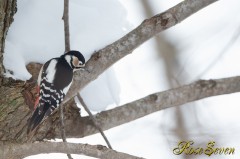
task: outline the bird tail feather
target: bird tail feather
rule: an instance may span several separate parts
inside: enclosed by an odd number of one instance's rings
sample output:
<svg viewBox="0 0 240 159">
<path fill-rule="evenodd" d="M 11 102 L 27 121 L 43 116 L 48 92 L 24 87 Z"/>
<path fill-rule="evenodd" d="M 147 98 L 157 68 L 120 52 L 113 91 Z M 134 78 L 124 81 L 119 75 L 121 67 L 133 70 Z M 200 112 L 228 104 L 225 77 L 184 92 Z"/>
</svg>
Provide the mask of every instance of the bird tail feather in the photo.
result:
<svg viewBox="0 0 240 159">
<path fill-rule="evenodd" d="M 34 130 L 43 120 L 44 117 L 46 113 L 46 110 L 45 109 L 41 109 L 41 105 L 40 107 L 38 106 L 34 112 L 32 116 L 29 120 L 28 126 L 27 133 L 28 134 Z M 47 106 L 45 102 L 45 104 L 46 105 L 42 106 L 46 108 Z"/>
</svg>

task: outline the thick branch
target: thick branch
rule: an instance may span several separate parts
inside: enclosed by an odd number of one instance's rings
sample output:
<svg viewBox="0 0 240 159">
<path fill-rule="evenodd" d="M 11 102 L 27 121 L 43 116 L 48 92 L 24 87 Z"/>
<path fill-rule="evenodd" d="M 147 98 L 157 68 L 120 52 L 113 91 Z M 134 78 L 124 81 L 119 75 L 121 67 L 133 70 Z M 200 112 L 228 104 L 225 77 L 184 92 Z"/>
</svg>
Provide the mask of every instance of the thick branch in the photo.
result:
<svg viewBox="0 0 240 159">
<path fill-rule="evenodd" d="M 107 111 L 102 112 L 96 115 L 95 118 L 96 123 L 103 129 L 101 130 L 107 130 L 112 128 L 129 122 L 140 118 L 160 110 L 177 106 L 201 99 L 214 96 L 233 93 L 240 92 L 240 76 L 235 77 L 227 78 L 212 80 L 201 80 L 188 85 L 183 86 L 169 90 L 163 92 L 155 93 L 146 97 Z M 98 131 L 94 125 L 91 121 L 90 117 L 80 117 L 78 113 L 79 110 L 73 111 L 73 109 L 68 109 L 71 111 L 65 121 L 66 125 L 65 129 L 66 131 L 66 136 L 70 138 L 79 138 L 98 133 Z M 40 131 L 36 135 L 34 140 L 47 138 L 50 139 L 57 138 L 61 138 L 59 127 L 55 125 L 57 125 L 59 121 L 55 119 L 58 115 L 57 113 L 52 116 L 52 120 L 48 120 L 40 127 Z"/>
<path fill-rule="evenodd" d="M 211 80 L 201 80 L 188 85 L 183 86 L 173 89 L 153 94 L 146 97 L 138 100 L 110 110 L 102 112 L 96 115 L 95 118 L 100 127 L 105 130 L 124 124 L 142 117 L 160 110 L 177 106 L 208 97 L 239 92 L 240 92 L 240 76 L 234 77 L 221 79 Z M 76 117 L 73 119 L 69 118 L 65 121 L 66 123 L 66 129 L 67 137 L 82 137 L 93 134 L 98 133 L 98 130 L 97 130 L 89 117 Z M 60 134 L 58 129 L 56 129 L 52 133 L 56 136 L 50 136 L 59 138 Z M 48 127 L 51 125 L 45 125 Z M 36 134 L 40 136 L 40 133 Z M 51 127 L 56 127 L 55 125 Z"/>
<path fill-rule="evenodd" d="M 143 159 L 141 158 L 124 153 L 118 152 L 114 150 L 109 149 L 105 146 L 99 145 L 93 146 L 95 145 L 81 144 L 70 143 L 52 142 L 33 143 L 17 144 L 9 144 L 1 143 L 0 141 L 0 149 L 4 149 L 4 153 L 0 155 L 1 158 L 6 159 L 20 159 L 28 156 L 35 155 L 43 153 L 62 153 L 79 154 L 98 158 L 103 159 L 133 159 Z"/>
<path fill-rule="evenodd" d="M 135 29 L 123 37 L 119 40 L 104 48 L 95 53 L 87 63 L 86 66 L 86 71 L 82 71 L 76 76 L 74 81 L 69 92 L 65 98 L 65 102 L 77 94 L 79 90 L 80 90 L 89 83 L 94 80 L 102 73 L 108 68 L 116 62 L 125 56 L 129 54 L 140 45 L 142 44 L 152 37 L 160 32 L 169 28 L 179 23 L 196 12 L 212 3 L 218 0 L 186 0 L 160 14 L 154 16 L 146 20 L 140 25 Z"/>
<path fill-rule="evenodd" d="M 204 81 L 203 80 L 177 88 L 162 92 L 153 94 L 146 97 L 114 109 L 102 112 L 96 115 L 95 118 L 98 124 L 104 131 L 114 127 L 124 124 L 142 117 L 154 112 L 167 108 L 181 105 L 190 102 L 209 97 L 214 96 L 238 92 L 240 92 L 240 77 L 232 77 L 228 78 Z M 13 106 L 9 107 L 8 104 L 3 104 L 3 112 L 8 112 L 3 114 L 0 119 L 0 138 L 3 140 L 14 140 L 20 142 L 26 141 L 26 128 L 25 126 L 30 115 L 27 107 L 23 103 L 24 101 L 21 97 L 21 89 L 13 88 L 7 90 L 2 87 L 2 96 L 9 96 L 8 100 L 11 96 L 11 103 Z M 65 120 L 67 137 L 84 137 L 93 134 L 98 133 L 98 131 L 89 117 L 81 117 L 78 108 L 72 107 L 75 101 L 71 100 L 65 108 Z M 62 138 L 59 127 L 59 116 L 57 111 L 56 113 L 50 116 L 39 128 L 32 141 L 46 139 Z M 1 103 L 8 103 L 6 98 L 2 98 Z M 13 89 L 18 90 L 17 94 L 12 94 Z"/>
</svg>

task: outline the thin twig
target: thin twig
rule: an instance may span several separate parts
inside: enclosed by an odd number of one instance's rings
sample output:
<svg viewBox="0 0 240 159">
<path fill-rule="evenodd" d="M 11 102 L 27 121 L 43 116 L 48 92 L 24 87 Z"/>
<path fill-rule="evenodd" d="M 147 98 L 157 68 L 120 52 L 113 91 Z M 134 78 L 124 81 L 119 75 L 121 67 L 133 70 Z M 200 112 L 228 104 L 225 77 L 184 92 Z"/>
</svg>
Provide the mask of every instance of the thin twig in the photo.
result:
<svg viewBox="0 0 240 159">
<path fill-rule="evenodd" d="M 65 40 L 65 52 L 71 51 L 70 50 L 70 38 L 69 23 L 69 0 L 64 0 L 64 11 L 63 16 L 62 18 L 64 22 L 64 26 Z"/>
<path fill-rule="evenodd" d="M 60 119 L 61 131 L 61 135 L 63 142 L 67 142 L 66 137 L 65 128 L 64 119 L 63 106 L 64 105 L 60 104 L 59 109 Z M 72 154 L 67 154 L 67 155 L 69 159 L 73 159 L 71 155 Z"/>
<path fill-rule="evenodd" d="M 100 126 L 98 125 L 94 117 L 91 112 L 88 108 L 86 104 L 80 94 L 80 93 L 77 94 L 78 100 L 79 100 L 81 104 L 87 112 L 88 113 L 90 118 L 93 122 L 94 126 L 96 127 L 103 137 L 106 143 L 111 150 L 112 148 L 112 147 L 110 143 L 104 133 Z"/>
<path fill-rule="evenodd" d="M 65 44 L 65 52 L 71 51 L 70 50 L 70 40 L 69 23 L 69 0 L 64 0 L 64 7 L 63 18 L 62 18 L 64 22 Z M 67 142 L 66 137 L 64 121 L 63 104 L 60 104 L 59 109 L 60 119 L 61 131 L 61 135 L 63 142 Z M 73 159 L 71 155 L 72 154 L 67 154 L 67 155 L 69 159 Z"/>
</svg>

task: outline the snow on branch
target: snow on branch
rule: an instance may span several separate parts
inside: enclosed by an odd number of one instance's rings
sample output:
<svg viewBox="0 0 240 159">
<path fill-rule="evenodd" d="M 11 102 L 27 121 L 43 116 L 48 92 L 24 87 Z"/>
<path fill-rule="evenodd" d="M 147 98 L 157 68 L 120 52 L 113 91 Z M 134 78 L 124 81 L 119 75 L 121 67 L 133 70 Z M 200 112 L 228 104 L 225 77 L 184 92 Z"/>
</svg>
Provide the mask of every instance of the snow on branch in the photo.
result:
<svg viewBox="0 0 240 159">
<path fill-rule="evenodd" d="M 29 143 L 19 144 L 10 143 L 6 143 L 0 142 L 0 149 L 4 149 L 4 153 L 0 154 L 0 157 L 4 159 L 21 159 L 25 157 L 39 154 L 44 153 L 62 153 L 77 154 L 89 156 L 98 158 L 103 159 L 133 159 L 144 159 L 139 157 L 134 156 L 124 153 L 113 150 L 101 145 L 78 144 L 74 143 L 52 142 Z"/>
<path fill-rule="evenodd" d="M 95 79 L 108 68 L 116 62 L 127 55 L 133 52 L 133 50 L 160 32 L 169 28 L 179 23 L 193 14 L 198 11 L 214 2 L 218 0 L 186 0 L 182 2 L 162 13 L 145 20 L 135 29 L 117 41 L 109 45 L 95 53 L 93 55 L 90 59 L 86 64 L 86 70 L 76 73 L 73 83 L 64 101 L 65 102 L 67 101 L 77 94 L 82 88 Z"/>
</svg>

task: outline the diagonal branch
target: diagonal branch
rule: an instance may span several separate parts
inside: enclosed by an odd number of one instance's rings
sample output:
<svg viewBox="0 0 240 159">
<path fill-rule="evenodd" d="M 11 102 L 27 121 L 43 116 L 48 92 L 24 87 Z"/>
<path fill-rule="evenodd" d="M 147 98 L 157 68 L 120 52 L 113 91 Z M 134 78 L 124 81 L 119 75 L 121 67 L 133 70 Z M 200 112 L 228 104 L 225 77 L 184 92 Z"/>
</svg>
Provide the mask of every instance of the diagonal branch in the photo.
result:
<svg viewBox="0 0 240 159">
<path fill-rule="evenodd" d="M 4 153 L 0 155 L 3 159 L 21 159 L 28 156 L 44 153 L 62 153 L 77 154 L 89 156 L 98 158 L 103 159 L 133 159 L 144 159 L 139 157 L 134 156 L 124 153 L 109 149 L 107 147 L 100 145 L 76 144 L 74 143 L 50 142 L 31 143 L 19 144 L 12 144 L 0 142 L 0 149 L 4 149 Z"/>
<path fill-rule="evenodd" d="M 240 92 L 240 76 L 235 77 L 227 78 L 220 79 L 210 80 L 201 80 L 188 85 L 183 86 L 169 90 L 163 92 L 155 93 L 146 97 L 132 102 L 116 108 L 106 111 L 100 113 L 95 116 L 96 121 L 103 130 L 107 130 L 112 128 L 129 122 L 140 118 L 160 110 L 177 106 L 209 97 L 220 95 L 233 93 Z M 92 123 L 90 117 L 83 117 L 75 116 L 73 112 L 71 112 L 71 117 L 64 121 L 67 123 L 66 128 L 67 137 L 71 137 L 78 138 L 83 137 L 97 133 L 99 132 Z M 57 121 L 53 123 L 51 121 L 47 121 L 45 126 L 45 131 L 40 132 L 39 131 L 37 135 L 45 137 L 47 135 L 43 133 L 50 133 L 46 130 L 50 127 L 56 127 L 56 129 L 52 130 L 52 135 L 48 139 L 55 138 L 60 138 L 58 127 L 54 125 L 59 123 Z"/>
<path fill-rule="evenodd" d="M 138 27 L 123 37 L 119 40 L 96 52 L 86 64 L 86 71 L 82 71 L 75 76 L 75 79 L 64 101 L 65 102 L 77 94 L 82 88 L 95 79 L 108 68 L 116 62 L 127 55 L 133 52 L 133 50 L 154 36 L 162 31 L 167 29 L 179 23 L 203 8 L 218 0 L 186 0 L 160 14 L 154 16 L 148 19 L 143 21 Z"/>
</svg>

